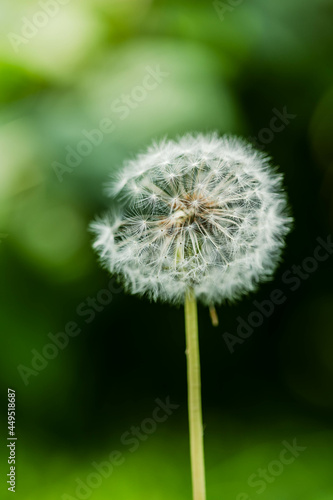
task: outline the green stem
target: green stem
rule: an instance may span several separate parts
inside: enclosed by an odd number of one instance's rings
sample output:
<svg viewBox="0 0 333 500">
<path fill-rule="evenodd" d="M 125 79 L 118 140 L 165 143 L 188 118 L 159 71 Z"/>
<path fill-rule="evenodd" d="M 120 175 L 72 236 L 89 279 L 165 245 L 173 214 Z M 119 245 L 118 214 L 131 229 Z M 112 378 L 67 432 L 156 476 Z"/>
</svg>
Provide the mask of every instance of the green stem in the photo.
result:
<svg viewBox="0 0 333 500">
<path fill-rule="evenodd" d="M 186 294 L 185 303 L 185 318 L 186 340 L 187 369 L 188 383 L 188 405 L 189 421 L 190 439 L 191 461 L 192 476 L 193 500 L 206 500 L 205 483 L 204 454 L 202 416 L 201 393 L 200 359 L 199 352 L 197 309 L 197 305 L 195 296 L 191 288 Z"/>
</svg>

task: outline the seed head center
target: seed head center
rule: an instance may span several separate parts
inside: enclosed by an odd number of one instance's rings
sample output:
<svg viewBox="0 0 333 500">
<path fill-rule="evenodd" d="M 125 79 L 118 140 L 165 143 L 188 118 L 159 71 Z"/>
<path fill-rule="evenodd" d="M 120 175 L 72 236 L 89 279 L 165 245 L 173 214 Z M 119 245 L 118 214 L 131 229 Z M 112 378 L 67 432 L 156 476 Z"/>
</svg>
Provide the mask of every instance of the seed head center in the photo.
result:
<svg viewBox="0 0 333 500">
<path fill-rule="evenodd" d="M 211 201 L 195 193 L 184 198 L 175 206 L 172 215 L 172 225 L 176 227 L 191 225 L 194 222 L 199 218 L 201 219 L 210 212 L 214 205 Z"/>
</svg>

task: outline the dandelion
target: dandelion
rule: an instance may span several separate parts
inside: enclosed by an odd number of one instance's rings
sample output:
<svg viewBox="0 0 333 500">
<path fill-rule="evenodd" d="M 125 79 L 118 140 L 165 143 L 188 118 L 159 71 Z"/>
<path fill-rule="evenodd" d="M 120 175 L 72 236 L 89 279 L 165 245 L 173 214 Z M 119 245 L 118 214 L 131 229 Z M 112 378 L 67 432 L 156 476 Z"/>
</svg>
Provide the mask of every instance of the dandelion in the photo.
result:
<svg viewBox="0 0 333 500">
<path fill-rule="evenodd" d="M 145 295 L 154 300 L 161 300 L 176 304 L 185 303 L 189 398 L 189 414 L 193 492 L 194 500 L 205 500 L 205 488 L 200 383 L 200 370 L 197 323 L 197 300 L 210 307 L 213 324 L 218 322 L 214 306 L 227 300 L 232 301 L 255 289 L 259 283 L 270 280 L 280 259 L 285 237 L 290 228 L 291 220 L 288 214 L 286 198 L 282 188 L 282 176 L 271 166 L 267 155 L 257 151 L 246 142 L 233 137 L 197 134 L 184 136 L 177 141 L 164 141 L 152 145 L 147 152 L 126 163 L 119 175 L 107 188 L 108 194 L 118 199 L 119 211 L 107 215 L 91 224 L 95 237 L 94 246 L 106 268 L 122 278 L 125 287 L 130 293 Z"/>
</svg>

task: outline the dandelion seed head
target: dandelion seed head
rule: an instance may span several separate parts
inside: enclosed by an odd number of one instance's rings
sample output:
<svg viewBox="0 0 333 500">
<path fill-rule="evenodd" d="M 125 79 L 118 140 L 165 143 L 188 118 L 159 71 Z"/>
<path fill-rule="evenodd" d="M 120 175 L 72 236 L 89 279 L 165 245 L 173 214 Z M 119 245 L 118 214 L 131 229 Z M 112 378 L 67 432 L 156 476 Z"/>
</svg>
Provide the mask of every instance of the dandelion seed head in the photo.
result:
<svg viewBox="0 0 333 500">
<path fill-rule="evenodd" d="M 121 211 L 117 215 L 110 214 L 92 223 L 91 228 L 95 235 L 94 247 L 106 268 L 122 277 L 126 287 L 131 293 L 148 295 L 152 299 L 179 303 L 183 302 L 186 290 L 190 287 L 194 290 L 196 297 L 205 304 L 220 303 L 225 300 L 234 300 L 256 288 L 258 283 L 270 279 L 279 261 L 284 244 L 284 238 L 290 229 L 292 220 L 288 213 L 286 197 L 282 188 L 282 176 L 270 165 L 269 158 L 244 141 L 233 137 L 225 136 L 195 134 L 185 136 L 176 141 L 166 140 L 152 145 L 148 150 L 126 164 L 116 180 L 112 181 L 107 191 L 112 197 L 117 196 Z"/>
</svg>

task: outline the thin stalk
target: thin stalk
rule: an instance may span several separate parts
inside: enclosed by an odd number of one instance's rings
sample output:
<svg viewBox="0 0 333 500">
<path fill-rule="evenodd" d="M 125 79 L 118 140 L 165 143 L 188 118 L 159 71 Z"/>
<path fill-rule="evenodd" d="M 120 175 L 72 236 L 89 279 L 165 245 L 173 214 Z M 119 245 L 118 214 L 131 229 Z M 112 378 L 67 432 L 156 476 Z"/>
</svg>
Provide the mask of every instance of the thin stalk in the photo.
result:
<svg viewBox="0 0 333 500">
<path fill-rule="evenodd" d="M 199 350 L 198 332 L 197 309 L 196 297 L 191 289 L 186 293 L 185 304 L 185 318 L 186 340 L 187 369 L 188 385 L 188 406 L 189 420 L 190 442 L 191 460 L 193 500 L 206 500 L 205 483 L 204 454 L 202 416 L 201 393 L 200 359 Z"/>
</svg>

